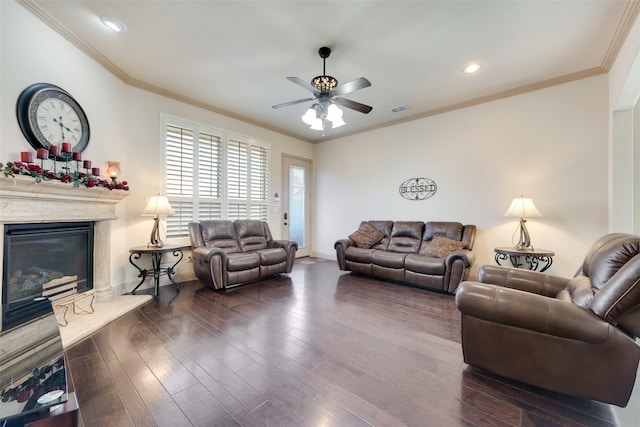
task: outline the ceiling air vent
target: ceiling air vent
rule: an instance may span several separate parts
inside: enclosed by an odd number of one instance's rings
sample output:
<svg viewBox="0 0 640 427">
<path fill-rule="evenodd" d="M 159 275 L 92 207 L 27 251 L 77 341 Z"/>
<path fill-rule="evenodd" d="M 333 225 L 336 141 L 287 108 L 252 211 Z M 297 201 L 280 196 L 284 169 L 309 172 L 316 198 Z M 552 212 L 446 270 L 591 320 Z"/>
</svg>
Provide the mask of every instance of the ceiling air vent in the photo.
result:
<svg viewBox="0 0 640 427">
<path fill-rule="evenodd" d="M 397 106 L 390 109 L 390 111 L 394 112 L 395 113 L 402 112 L 408 110 L 409 110 L 409 108 L 406 104 L 402 104 L 402 105 Z"/>
</svg>

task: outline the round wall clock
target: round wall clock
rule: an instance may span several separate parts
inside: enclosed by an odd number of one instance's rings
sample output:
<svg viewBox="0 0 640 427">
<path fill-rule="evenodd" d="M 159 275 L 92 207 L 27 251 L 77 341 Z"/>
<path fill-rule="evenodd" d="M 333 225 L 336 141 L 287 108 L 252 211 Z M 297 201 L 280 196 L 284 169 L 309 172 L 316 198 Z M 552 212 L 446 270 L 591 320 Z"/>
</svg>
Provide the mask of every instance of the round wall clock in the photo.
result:
<svg viewBox="0 0 640 427">
<path fill-rule="evenodd" d="M 73 97 L 63 89 L 54 85 L 46 83 L 37 83 L 29 86 L 18 97 L 16 108 L 17 117 L 22 133 L 33 148 L 48 148 L 52 145 L 60 145 L 63 141 L 71 143 L 73 151 L 82 152 L 88 145 L 90 134 L 89 124 L 85 112 Z"/>
</svg>

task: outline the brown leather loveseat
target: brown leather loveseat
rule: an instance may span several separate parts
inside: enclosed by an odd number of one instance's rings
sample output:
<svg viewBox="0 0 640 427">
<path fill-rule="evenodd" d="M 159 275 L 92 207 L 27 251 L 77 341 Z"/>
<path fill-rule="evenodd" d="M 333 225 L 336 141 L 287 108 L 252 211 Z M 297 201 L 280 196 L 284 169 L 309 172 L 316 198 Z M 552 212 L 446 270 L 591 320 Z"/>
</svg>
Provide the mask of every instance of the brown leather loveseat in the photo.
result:
<svg viewBox="0 0 640 427">
<path fill-rule="evenodd" d="M 580 269 L 573 278 L 563 278 L 532 271 L 486 265 L 479 269 L 478 282 L 463 282 L 457 290 L 456 303 L 462 315 L 462 346 L 465 362 L 500 375 L 554 391 L 622 406 L 627 404 L 635 382 L 640 355 L 640 347 L 634 338 L 640 334 L 640 237 L 628 234 L 617 233 L 607 235 L 597 241 L 588 252 Z"/>
<path fill-rule="evenodd" d="M 291 272 L 295 259 L 295 255 L 298 247 L 296 242 L 281 240 L 273 240 L 270 230 L 266 222 L 257 220 L 208 220 L 197 223 L 190 223 L 189 227 L 192 249 L 193 266 L 196 276 L 202 281 L 214 289 L 220 289 L 235 285 L 257 281 L 278 274 Z"/>
<path fill-rule="evenodd" d="M 475 258 L 472 252 L 476 230 L 475 225 L 466 225 L 456 222 L 386 221 L 363 221 L 358 230 L 346 239 L 337 240 L 335 246 L 338 264 L 340 269 L 388 280 L 409 284 L 413 286 L 450 293 L 454 293 L 460 282 L 468 277 L 470 268 Z"/>
</svg>

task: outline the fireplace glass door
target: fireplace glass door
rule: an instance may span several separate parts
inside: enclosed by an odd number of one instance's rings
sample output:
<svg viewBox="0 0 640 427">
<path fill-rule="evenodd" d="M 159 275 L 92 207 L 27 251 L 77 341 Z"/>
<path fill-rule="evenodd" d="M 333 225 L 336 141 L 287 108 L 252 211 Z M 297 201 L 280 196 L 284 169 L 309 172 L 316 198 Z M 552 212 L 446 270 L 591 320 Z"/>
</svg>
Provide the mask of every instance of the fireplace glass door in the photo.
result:
<svg viewBox="0 0 640 427">
<path fill-rule="evenodd" d="M 2 288 L 3 303 L 7 305 L 29 301 L 42 296 L 42 286 L 56 280 L 76 280 L 78 292 L 83 292 L 93 288 L 93 222 L 70 223 L 10 224 L 5 225 Z"/>
</svg>

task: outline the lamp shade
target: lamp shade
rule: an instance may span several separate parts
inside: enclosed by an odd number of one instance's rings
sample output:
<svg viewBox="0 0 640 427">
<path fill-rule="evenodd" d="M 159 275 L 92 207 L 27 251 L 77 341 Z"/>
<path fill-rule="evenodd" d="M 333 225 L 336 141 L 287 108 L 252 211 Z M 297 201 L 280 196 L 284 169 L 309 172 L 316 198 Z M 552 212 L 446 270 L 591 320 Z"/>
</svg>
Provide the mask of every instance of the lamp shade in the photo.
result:
<svg viewBox="0 0 640 427">
<path fill-rule="evenodd" d="M 161 196 L 159 195 L 151 197 L 147 205 L 144 209 L 141 214 L 145 216 L 171 215 L 175 215 L 175 212 L 171 206 L 166 196 Z"/>
<path fill-rule="evenodd" d="M 316 112 L 314 108 L 309 108 L 306 112 L 301 118 L 304 123 L 311 126 L 316 120 Z"/>
<path fill-rule="evenodd" d="M 526 198 L 522 196 L 517 198 L 514 198 L 509 207 L 503 216 L 510 217 L 524 218 L 535 217 L 542 217 L 542 214 L 538 211 L 533 202 L 531 198 Z"/>
<path fill-rule="evenodd" d="M 324 130 L 324 124 L 322 119 L 318 118 L 317 119 L 316 118 L 312 124 L 311 123 L 310 129 L 317 130 Z"/>
<path fill-rule="evenodd" d="M 346 124 L 342 118 L 343 112 L 339 107 L 334 104 L 330 104 L 328 108 L 328 112 L 327 119 L 332 122 L 332 128 L 336 128 Z"/>
</svg>

